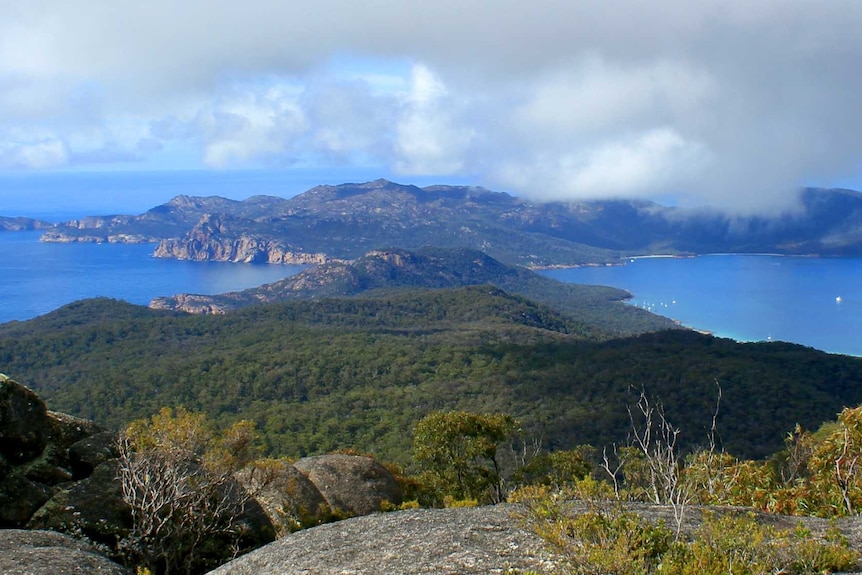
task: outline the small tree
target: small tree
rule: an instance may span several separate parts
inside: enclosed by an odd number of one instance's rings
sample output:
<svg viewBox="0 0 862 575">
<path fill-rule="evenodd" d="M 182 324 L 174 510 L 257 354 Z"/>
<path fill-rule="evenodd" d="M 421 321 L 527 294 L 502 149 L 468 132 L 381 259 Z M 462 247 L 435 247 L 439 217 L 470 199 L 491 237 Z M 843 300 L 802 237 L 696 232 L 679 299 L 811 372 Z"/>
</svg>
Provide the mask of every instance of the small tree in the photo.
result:
<svg viewBox="0 0 862 575">
<path fill-rule="evenodd" d="M 177 409 L 164 408 L 149 419 L 135 421 L 127 427 L 120 440 L 119 476 L 124 500 L 130 506 L 133 522 L 133 531 L 120 543 L 130 560 L 158 574 L 169 574 L 177 570 L 190 574 L 210 567 L 203 558 L 204 550 L 221 555 L 220 559 L 228 559 L 237 554 L 244 529 L 241 517 L 250 496 L 232 476 L 253 458 L 254 427 L 248 422 L 240 422 L 222 433 L 216 433 L 207 423 L 204 415 Z"/>
<path fill-rule="evenodd" d="M 631 425 L 631 445 L 620 448 L 614 446 L 613 452 L 616 465 L 612 464 L 607 449 L 603 454 L 602 467 L 612 480 L 616 495 L 620 497 L 620 472 L 624 477 L 628 495 L 658 504 L 667 504 L 672 507 L 679 537 L 686 509 L 693 495 L 690 485 L 682 480 L 684 461 L 677 444 L 680 431 L 666 419 L 661 403 L 657 407 L 651 404 L 645 392 L 641 391 L 636 407 L 637 411 L 629 410 Z"/>
<path fill-rule="evenodd" d="M 468 499 L 502 501 L 505 496 L 497 454 L 498 447 L 517 428 L 514 419 L 506 414 L 483 415 L 461 411 L 457 412 L 435 412 L 422 419 L 415 429 L 413 446 L 414 460 L 428 472 L 426 476 L 439 496 L 450 496 L 460 500 Z"/>
</svg>

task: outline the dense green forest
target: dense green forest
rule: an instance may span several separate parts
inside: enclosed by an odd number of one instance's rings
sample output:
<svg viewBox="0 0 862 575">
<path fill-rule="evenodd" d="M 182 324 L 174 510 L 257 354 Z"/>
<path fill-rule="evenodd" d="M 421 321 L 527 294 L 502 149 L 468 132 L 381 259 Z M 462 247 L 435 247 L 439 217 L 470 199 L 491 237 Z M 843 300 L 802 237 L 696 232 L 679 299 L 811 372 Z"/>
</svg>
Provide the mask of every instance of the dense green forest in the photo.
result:
<svg viewBox="0 0 862 575">
<path fill-rule="evenodd" d="M 0 325 L 0 370 L 37 391 L 52 409 L 90 418 L 113 428 L 156 412 L 163 406 L 182 406 L 205 413 L 222 425 L 244 418 L 255 420 L 271 455 L 301 456 L 350 447 L 401 463 L 409 461 L 412 432 L 418 421 L 432 411 L 454 409 L 484 413 L 505 412 L 519 420 L 525 436 L 541 440 L 547 448 L 560 449 L 586 443 L 601 445 L 624 441 L 630 425 L 627 407 L 636 403 L 641 389 L 664 406 L 668 419 L 683 430 L 682 442 L 691 448 L 705 441 L 720 389 L 718 435 L 725 449 L 741 457 L 762 457 L 781 447 L 784 435 L 798 423 L 809 429 L 834 418 L 843 406 L 862 404 L 862 360 L 783 343 L 741 344 L 685 330 L 672 330 L 619 339 L 596 340 L 587 327 L 546 307 L 487 285 L 454 289 L 399 292 L 370 297 L 277 303 L 246 308 L 221 316 L 197 316 L 154 310 L 106 299 L 77 302 L 34 320 Z"/>
</svg>

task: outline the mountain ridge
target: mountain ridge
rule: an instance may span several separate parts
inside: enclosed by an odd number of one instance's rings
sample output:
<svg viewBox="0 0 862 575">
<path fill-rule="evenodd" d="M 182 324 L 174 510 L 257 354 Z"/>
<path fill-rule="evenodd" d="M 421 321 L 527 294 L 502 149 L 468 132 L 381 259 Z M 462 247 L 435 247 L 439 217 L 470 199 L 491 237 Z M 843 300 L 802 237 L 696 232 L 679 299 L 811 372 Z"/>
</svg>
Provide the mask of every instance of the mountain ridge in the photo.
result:
<svg viewBox="0 0 862 575">
<path fill-rule="evenodd" d="M 506 263 L 535 267 L 567 266 L 601 263 L 620 263 L 625 257 L 656 254 L 749 253 L 850 256 L 862 255 L 862 194 L 851 190 L 804 189 L 799 211 L 774 217 L 734 217 L 713 212 L 685 210 L 640 200 L 608 200 L 538 203 L 478 187 L 436 185 L 423 188 L 377 180 L 365 183 L 315 187 L 289 199 L 260 195 L 241 201 L 210 197 L 179 196 L 138 216 L 104 216 L 61 223 L 45 233 L 42 241 L 129 241 L 158 243 L 155 255 L 179 259 L 283 263 L 297 263 L 354 260 L 370 250 L 395 246 L 413 250 L 429 245 L 478 249 Z M 215 217 L 231 225 L 208 228 Z"/>
</svg>

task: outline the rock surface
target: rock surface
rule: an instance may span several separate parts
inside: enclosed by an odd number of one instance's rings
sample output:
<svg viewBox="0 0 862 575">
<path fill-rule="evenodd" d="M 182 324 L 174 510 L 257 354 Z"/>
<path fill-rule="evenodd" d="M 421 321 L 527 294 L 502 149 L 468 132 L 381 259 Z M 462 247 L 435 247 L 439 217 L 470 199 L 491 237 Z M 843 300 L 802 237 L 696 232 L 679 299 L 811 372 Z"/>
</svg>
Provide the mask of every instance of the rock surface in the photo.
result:
<svg viewBox="0 0 862 575">
<path fill-rule="evenodd" d="M 381 463 L 369 457 L 340 454 L 332 454 L 303 458 L 294 463 L 294 467 L 304 474 L 318 489 L 333 512 L 351 515 L 365 515 L 381 510 L 381 504 L 385 501 L 396 505 L 402 503 L 402 494 L 401 489 L 394 477 Z"/>
<path fill-rule="evenodd" d="M 528 572 L 557 573 L 564 564 L 563 558 L 555 555 L 536 534 L 523 527 L 516 503 L 472 508 L 412 510 L 358 517 L 297 532 L 215 569 L 210 575 L 345 575 L 466 575 L 520 573 Z M 793 531 L 801 526 L 816 537 L 825 537 L 831 528 L 837 527 L 852 549 L 862 553 L 862 524 L 857 516 L 835 520 L 807 517 L 785 516 L 752 511 L 746 508 L 712 507 L 708 511 L 719 514 L 734 513 L 753 514 L 759 523 L 784 531 Z M 674 525 L 674 513 L 670 506 L 630 503 L 625 507 L 651 521 Z M 682 533 L 691 534 L 702 522 L 704 508 L 693 507 L 687 510 L 682 527 Z M 573 501 L 566 512 L 575 515 L 594 509 L 594 504 Z"/>
<path fill-rule="evenodd" d="M 89 476 L 97 466 L 106 461 L 117 458 L 119 454 L 117 447 L 117 433 L 109 431 L 104 431 L 80 440 L 71 445 L 68 450 L 69 465 L 75 481 Z"/>
<path fill-rule="evenodd" d="M 237 218 L 221 215 L 205 214 L 201 219 L 182 239 L 172 238 L 162 240 L 153 252 L 154 257 L 201 261 L 224 261 L 248 263 L 289 264 L 321 264 L 331 260 L 323 253 L 310 253 L 277 239 L 258 235 L 247 229 L 248 224 L 254 226 L 251 222 L 240 223 Z"/>
<path fill-rule="evenodd" d="M 282 536 L 299 528 L 317 524 L 325 519 L 329 513 L 328 505 L 318 489 L 307 477 L 292 465 L 284 461 L 273 461 L 238 473 L 238 479 L 253 496 L 261 506 L 275 529 L 278 536 Z"/>
<path fill-rule="evenodd" d="M 436 575 L 506 573 L 510 569 L 551 571 L 554 560 L 537 536 L 520 528 L 511 516 L 512 506 L 499 505 L 478 508 L 413 510 L 359 517 L 298 532 L 222 566 L 211 573 L 215 575 L 287 575 L 312 573 L 316 575 L 411 574 Z"/>
<path fill-rule="evenodd" d="M 109 560 L 92 547 L 68 536 L 50 531 L 43 531 L 10 529 L 0 531 L 0 573 L 7 575 L 85 575 L 93 574 L 114 575 L 129 575 L 129 571 L 120 565 Z"/>
<path fill-rule="evenodd" d="M 0 529 L 23 527 L 37 510 L 53 496 L 53 490 L 49 487 L 31 480 L 18 474 L 14 474 L 0 479 Z"/>
<path fill-rule="evenodd" d="M 27 527 L 33 529 L 48 529 L 68 533 L 82 534 L 93 541 L 113 547 L 131 529 L 131 512 L 122 499 L 120 485 L 116 478 L 118 473 L 118 462 L 110 461 L 99 465 L 89 478 L 73 483 L 68 489 L 60 490 L 34 514 Z"/>
<path fill-rule="evenodd" d="M 15 464 L 37 457 L 47 446 L 49 434 L 49 425 L 46 406 L 43 401 L 30 389 L 0 374 L 0 454 L 9 462 Z"/>
<path fill-rule="evenodd" d="M 48 411 L 47 414 L 49 426 L 49 443 L 55 447 L 58 451 L 64 451 L 77 442 L 84 439 L 105 431 L 102 427 L 89 420 L 54 411 Z"/>
<path fill-rule="evenodd" d="M 60 485 L 88 476 L 94 468 L 83 469 L 77 476 L 73 475 L 70 448 L 75 444 L 101 432 L 102 428 L 90 421 L 57 412 L 48 411 L 43 401 L 34 392 L 0 373 L 0 528 L 20 528 L 27 524 L 38 509 L 60 490 Z"/>
<path fill-rule="evenodd" d="M 0 216 L 0 231 L 25 231 L 46 229 L 51 228 L 53 224 L 44 221 L 23 217 L 8 217 Z"/>
</svg>

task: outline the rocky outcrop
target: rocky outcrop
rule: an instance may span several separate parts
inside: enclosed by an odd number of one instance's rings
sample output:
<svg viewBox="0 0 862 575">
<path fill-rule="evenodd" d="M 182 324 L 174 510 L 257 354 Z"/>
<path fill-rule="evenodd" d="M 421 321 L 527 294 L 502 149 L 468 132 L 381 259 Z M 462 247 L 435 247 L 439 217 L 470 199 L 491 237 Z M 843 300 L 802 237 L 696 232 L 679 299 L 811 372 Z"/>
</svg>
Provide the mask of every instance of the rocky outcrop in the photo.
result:
<svg viewBox="0 0 862 575">
<path fill-rule="evenodd" d="M 410 510 L 355 518 L 298 532 L 237 559 L 213 571 L 211 575 L 295 575 L 311 573 L 318 575 L 340 575 L 345 573 L 368 575 L 385 573 L 404 575 L 463 575 L 534 571 L 553 572 L 554 559 L 538 536 L 521 528 L 512 517 L 512 507 L 506 505 L 473 508 Z"/>
<path fill-rule="evenodd" d="M 48 531 L 7 529 L 0 531 L 0 573 L 7 575 L 89 575 L 95 573 L 106 575 L 129 575 L 130 571 L 120 565 L 109 560 L 96 549 L 91 546 L 64 534 Z"/>
<path fill-rule="evenodd" d="M 43 504 L 49 500 L 54 491 L 52 487 L 29 479 L 21 474 L 15 473 L 0 479 L 0 529 L 17 528 L 24 527 L 33 515 Z"/>
<path fill-rule="evenodd" d="M 288 462 L 280 460 L 262 462 L 239 473 L 237 478 L 254 497 L 261 506 L 274 527 L 279 537 L 301 528 L 319 524 L 332 515 L 326 501 L 316 486 L 302 473 Z"/>
<path fill-rule="evenodd" d="M 294 463 L 294 467 L 304 474 L 318 489 L 332 511 L 337 514 L 364 515 L 380 511 L 382 504 L 386 502 L 397 505 L 402 502 L 402 491 L 394 476 L 379 462 L 369 457 L 340 454 L 332 454 L 303 458 Z"/>
<path fill-rule="evenodd" d="M 104 428 L 89 420 L 54 411 L 48 411 L 49 446 L 56 452 L 58 457 L 62 457 L 61 463 L 67 463 L 66 453 L 75 443 L 104 432 Z M 110 436 L 116 441 L 116 433 Z"/>
<path fill-rule="evenodd" d="M 179 294 L 169 297 L 157 297 L 151 300 L 148 306 L 152 309 L 182 311 L 187 313 L 205 315 L 220 315 L 242 306 L 229 297 L 231 294 L 224 294 L 217 296 L 213 296 L 193 294 Z"/>
<path fill-rule="evenodd" d="M 115 459 L 99 465 L 89 477 L 71 484 L 68 488 L 60 490 L 38 510 L 27 524 L 29 529 L 48 529 L 61 532 L 80 534 L 93 541 L 115 548 L 118 541 L 126 535 L 131 527 L 131 515 L 129 507 L 123 502 L 120 485 L 117 480 L 118 464 Z"/>
<path fill-rule="evenodd" d="M 17 528 L 25 526 L 36 512 L 60 490 L 60 486 L 89 475 L 93 470 L 81 468 L 76 474 L 71 453 L 74 445 L 104 430 L 92 422 L 60 413 L 48 411 L 43 401 L 33 391 L 0 373 L 0 528 Z"/>
<path fill-rule="evenodd" d="M 60 413 L 48 411 L 43 401 L 30 389 L 0 374 L 0 528 L 16 528 L 25 526 L 36 512 L 58 492 L 60 485 L 86 476 L 93 471 L 74 473 L 70 450 L 74 444 L 104 430 L 92 422 Z"/>
<path fill-rule="evenodd" d="M 123 243 L 128 244 L 151 243 L 159 241 L 159 237 L 141 234 L 127 233 L 105 234 L 83 233 L 74 234 L 58 230 L 51 230 L 46 232 L 40 237 L 40 241 L 51 243 Z"/>
<path fill-rule="evenodd" d="M 199 261 L 223 261 L 239 263 L 255 263 L 309 265 L 314 265 L 327 262 L 331 259 L 323 253 L 311 253 L 289 245 L 281 240 L 244 231 L 233 231 L 232 225 L 236 219 L 225 216 L 206 214 L 183 239 L 170 238 L 162 240 L 153 252 L 154 257 Z M 243 224 L 247 227 L 254 222 Z"/>
<path fill-rule="evenodd" d="M 82 439 L 71 445 L 68 450 L 69 466 L 74 480 L 79 480 L 90 476 L 98 465 L 116 458 L 120 455 L 117 446 L 117 433 L 109 431 L 104 431 Z"/>
<path fill-rule="evenodd" d="M 681 254 L 725 252 L 857 256 L 862 252 L 862 194 L 849 190 L 808 189 L 800 192 L 798 213 L 769 217 L 734 217 L 717 211 L 664 206 L 641 200 L 607 200 L 533 203 L 520 198 L 475 187 L 433 186 L 422 188 L 380 180 L 366 183 L 320 186 L 289 199 L 258 197 L 239 202 L 220 198 L 193 198 L 182 196 L 137 216 L 113 216 L 86 218 L 57 225 L 42 237 L 44 241 L 161 241 L 156 255 L 183 259 L 283 263 L 318 263 L 327 257 L 354 259 L 369 250 L 392 245 L 414 250 L 427 245 L 479 249 L 504 262 L 532 267 L 619 263 L 624 255 L 666 253 Z M 201 226 L 201 218 L 230 219 L 230 226 Z"/>
<path fill-rule="evenodd" d="M 409 510 L 355 518 L 298 532 L 221 566 L 209 575 L 295 575 L 313 573 L 317 575 L 375 575 L 381 573 L 405 575 L 475 575 L 493 573 L 555 573 L 570 567 L 524 522 L 524 510 L 515 503 L 473 508 Z M 781 531 L 805 530 L 817 539 L 835 539 L 835 528 L 853 551 L 862 551 L 862 528 L 857 517 L 833 519 L 779 515 L 731 507 L 692 507 L 686 514 L 681 526 L 682 533 L 690 537 L 709 516 L 741 514 L 753 518 L 760 524 Z M 613 502 L 614 509 L 619 505 L 653 523 L 676 524 L 673 506 Z M 569 502 L 565 513 L 574 516 L 595 511 L 596 502 L 573 501 Z"/>
<path fill-rule="evenodd" d="M 258 263 L 296 265 L 313 265 L 327 262 L 331 259 L 323 253 L 308 253 L 286 246 L 280 242 L 251 236 L 241 236 L 237 238 L 170 239 L 161 241 L 153 252 L 154 257 L 199 261 L 222 261 L 238 263 Z"/>
<path fill-rule="evenodd" d="M 11 464 L 21 463 L 39 456 L 48 444 L 49 428 L 47 410 L 43 401 L 30 389 L 13 381 L 0 373 L 0 454 Z"/>
<path fill-rule="evenodd" d="M 72 220 L 56 226 L 42 234 L 40 241 L 46 242 L 63 243 L 83 242 L 88 243 L 152 243 L 158 241 L 159 237 L 142 230 L 138 231 L 134 230 L 137 217 L 127 215 L 117 216 L 92 216 L 83 218 L 79 220 Z"/>
<path fill-rule="evenodd" d="M 86 420 L 47 410 L 43 401 L 27 388 L 0 374 L 0 529 L 48 529 L 82 538 L 115 556 L 121 556 L 122 542 L 132 529 L 132 513 L 122 496 L 118 470 L 117 436 Z M 358 515 L 378 511 L 383 501 L 401 503 L 400 489 L 393 476 L 381 465 L 370 458 L 344 455 L 333 455 L 304 459 L 295 467 L 283 461 L 262 462 L 255 468 L 239 474 L 225 486 L 222 499 L 235 498 L 238 541 L 214 539 L 198 553 L 206 565 L 216 565 L 230 558 L 238 550 L 254 549 L 273 540 L 275 536 L 347 515 Z M 59 550 L 33 539 L 10 556 L 20 557 L 27 553 L 40 568 L 26 573 L 76 573 L 99 568 L 83 547 Z M 65 566 L 76 559 L 85 571 L 76 571 Z M 0 558 L 0 573 L 19 572 L 6 570 Z"/>
</svg>

